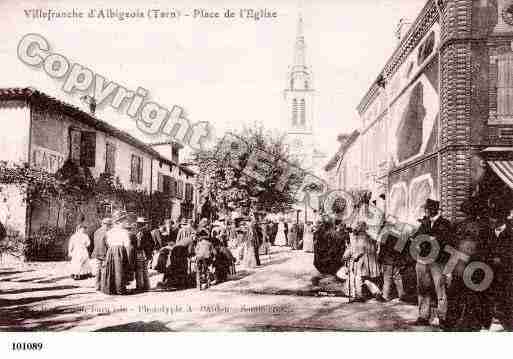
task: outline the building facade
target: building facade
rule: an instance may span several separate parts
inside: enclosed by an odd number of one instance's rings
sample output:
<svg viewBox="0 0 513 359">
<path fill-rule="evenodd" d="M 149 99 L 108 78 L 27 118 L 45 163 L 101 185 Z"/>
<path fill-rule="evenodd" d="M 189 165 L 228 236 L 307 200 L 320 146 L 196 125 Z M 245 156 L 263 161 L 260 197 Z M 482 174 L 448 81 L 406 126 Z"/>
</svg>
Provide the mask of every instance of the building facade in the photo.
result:
<svg viewBox="0 0 513 359">
<path fill-rule="evenodd" d="M 164 155 L 151 146 L 79 109 L 33 89 L 16 89 L 0 89 L 0 119 L 5 129 L 0 135 L 0 160 L 10 163 L 19 164 L 27 163 L 32 168 L 40 169 L 54 175 L 67 161 L 71 161 L 82 170 L 87 170 L 95 180 L 102 175 L 107 174 L 115 178 L 124 189 L 152 194 L 166 193 L 170 195 L 169 208 L 164 208 L 163 218 L 177 219 L 183 217 L 192 219 L 194 215 L 194 203 L 196 194 L 194 188 L 194 172 L 179 163 L 179 145 L 168 142 L 165 147 L 169 148 L 169 156 Z M 84 220 L 90 229 L 97 226 L 102 216 L 109 215 L 118 203 L 106 202 L 100 206 L 96 203 L 83 203 L 78 210 L 70 210 L 57 201 L 52 201 L 45 206 L 39 205 L 29 209 L 20 194 L 10 186 L 3 185 L 0 201 L 3 223 L 8 227 L 13 228 L 24 237 L 44 226 L 51 226 L 64 229 L 68 232 L 72 231 L 79 220 Z M 136 214 L 147 218 L 152 211 Z"/>
<path fill-rule="evenodd" d="M 349 189 L 356 184 L 377 194 L 387 193 L 387 213 L 414 224 L 422 214 L 421 206 L 427 197 L 440 200 L 443 213 L 453 221 L 463 217 L 459 210 L 461 203 L 475 192 L 484 172 L 489 168 L 510 186 L 508 167 L 513 141 L 513 83 L 511 73 L 513 69 L 513 0 L 429 0 L 402 39 L 399 45 L 367 92 L 357 108 L 361 120 L 360 137 L 346 151 L 340 167 L 345 168 L 361 163 L 359 171 L 349 171 L 347 177 L 351 178 L 342 187 Z M 362 157 L 355 156 L 358 151 Z"/>
</svg>

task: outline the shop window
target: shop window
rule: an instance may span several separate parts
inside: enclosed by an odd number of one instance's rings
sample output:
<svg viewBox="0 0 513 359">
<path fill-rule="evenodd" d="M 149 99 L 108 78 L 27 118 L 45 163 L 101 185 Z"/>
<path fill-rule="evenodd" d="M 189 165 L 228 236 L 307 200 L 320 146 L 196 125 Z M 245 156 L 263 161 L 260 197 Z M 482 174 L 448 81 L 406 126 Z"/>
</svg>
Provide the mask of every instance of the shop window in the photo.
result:
<svg viewBox="0 0 513 359">
<path fill-rule="evenodd" d="M 131 182 L 133 183 L 142 184 L 143 172 L 143 161 L 142 157 L 136 155 L 132 155 L 131 160 Z"/>
</svg>

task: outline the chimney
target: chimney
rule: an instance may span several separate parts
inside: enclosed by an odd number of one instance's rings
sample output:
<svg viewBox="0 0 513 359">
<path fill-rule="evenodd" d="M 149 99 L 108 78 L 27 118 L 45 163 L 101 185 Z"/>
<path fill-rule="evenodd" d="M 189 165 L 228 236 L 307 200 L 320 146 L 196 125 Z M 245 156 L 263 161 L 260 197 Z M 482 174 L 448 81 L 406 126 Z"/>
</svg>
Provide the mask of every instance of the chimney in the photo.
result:
<svg viewBox="0 0 513 359">
<path fill-rule="evenodd" d="M 398 43 L 402 40 L 409 30 L 412 24 L 411 20 L 402 17 L 396 27 L 396 31 L 395 33 Z"/>
<path fill-rule="evenodd" d="M 82 102 L 83 102 L 88 105 L 90 111 L 93 116 L 95 114 L 96 106 L 96 102 L 95 98 L 88 95 L 85 95 L 80 98 Z"/>
</svg>

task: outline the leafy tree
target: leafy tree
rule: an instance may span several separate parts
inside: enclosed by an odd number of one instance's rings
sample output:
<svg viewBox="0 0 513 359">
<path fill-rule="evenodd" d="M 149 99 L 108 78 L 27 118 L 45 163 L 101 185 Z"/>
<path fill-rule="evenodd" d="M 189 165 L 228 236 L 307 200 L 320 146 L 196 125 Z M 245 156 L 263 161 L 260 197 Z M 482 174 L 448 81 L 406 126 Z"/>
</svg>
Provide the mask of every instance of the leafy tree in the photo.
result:
<svg viewBox="0 0 513 359">
<path fill-rule="evenodd" d="M 227 213 L 232 210 L 241 210 L 245 212 L 252 210 L 276 213 L 290 210 L 295 201 L 294 195 L 299 186 L 304 175 L 296 161 L 292 159 L 287 146 L 284 135 L 267 131 L 260 125 L 246 127 L 232 136 L 227 136 L 217 140 L 215 148 L 194 152 L 192 163 L 200 169 L 197 178 L 199 190 L 203 197 L 209 198 L 218 211 Z M 251 156 L 262 150 L 269 158 L 265 160 L 260 159 L 257 161 L 268 168 L 262 172 L 262 178 L 256 178 L 248 175 L 248 169 L 252 169 Z M 291 174 L 283 186 L 279 186 L 280 180 L 287 171 Z"/>
</svg>

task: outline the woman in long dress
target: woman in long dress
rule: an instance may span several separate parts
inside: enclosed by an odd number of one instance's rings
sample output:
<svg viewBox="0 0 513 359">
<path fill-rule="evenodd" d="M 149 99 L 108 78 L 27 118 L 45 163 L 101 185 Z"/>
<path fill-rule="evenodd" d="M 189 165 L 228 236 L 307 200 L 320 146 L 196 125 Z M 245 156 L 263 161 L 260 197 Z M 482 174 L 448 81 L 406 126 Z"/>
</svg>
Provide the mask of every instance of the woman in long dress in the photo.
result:
<svg viewBox="0 0 513 359">
<path fill-rule="evenodd" d="M 261 255 L 268 255 L 270 252 L 270 244 L 268 228 L 266 223 L 262 223 L 264 224 L 261 224 L 262 238 L 262 243 L 259 250 Z"/>
<path fill-rule="evenodd" d="M 103 293 L 111 295 L 122 295 L 127 293 L 126 286 L 127 286 L 130 272 L 128 256 L 128 250 L 131 246 L 130 239 L 130 233 L 126 228 L 128 224 L 128 213 L 124 212 L 118 212 L 113 218 L 114 227 L 106 233 L 106 241 L 108 248 L 105 261 L 103 263 L 100 289 Z"/>
<path fill-rule="evenodd" d="M 372 239 L 367 233 L 367 225 L 364 221 L 359 221 L 350 237 L 350 243 L 344 254 L 344 259 L 348 260 L 349 279 L 348 282 L 348 292 L 350 296 L 356 299 L 361 300 L 365 299 L 364 287 L 377 299 L 382 300 L 382 293 L 376 283 L 381 275 L 381 269 L 377 259 L 377 242 Z"/>
<path fill-rule="evenodd" d="M 312 222 L 307 222 L 306 226 L 305 227 L 305 231 L 303 243 L 303 250 L 304 252 L 313 253 L 313 226 Z"/>
<path fill-rule="evenodd" d="M 276 236 L 275 245 L 278 246 L 286 246 L 287 244 L 287 238 L 285 232 L 285 224 L 283 220 L 280 220 L 278 224 L 278 231 Z"/>
<path fill-rule="evenodd" d="M 253 235 L 253 231 L 252 226 L 246 225 L 245 227 L 246 231 L 244 235 L 244 248 L 242 264 L 243 267 L 249 269 L 256 268 L 257 266 L 256 260 L 255 249 L 252 239 Z"/>
<path fill-rule="evenodd" d="M 79 280 L 87 278 L 91 276 L 92 270 L 89 261 L 89 253 L 88 248 L 91 244 L 89 236 L 85 233 L 85 226 L 81 224 L 77 226 L 76 232 L 70 237 L 68 249 L 68 254 L 71 258 L 70 269 L 72 279 Z"/>
</svg>

